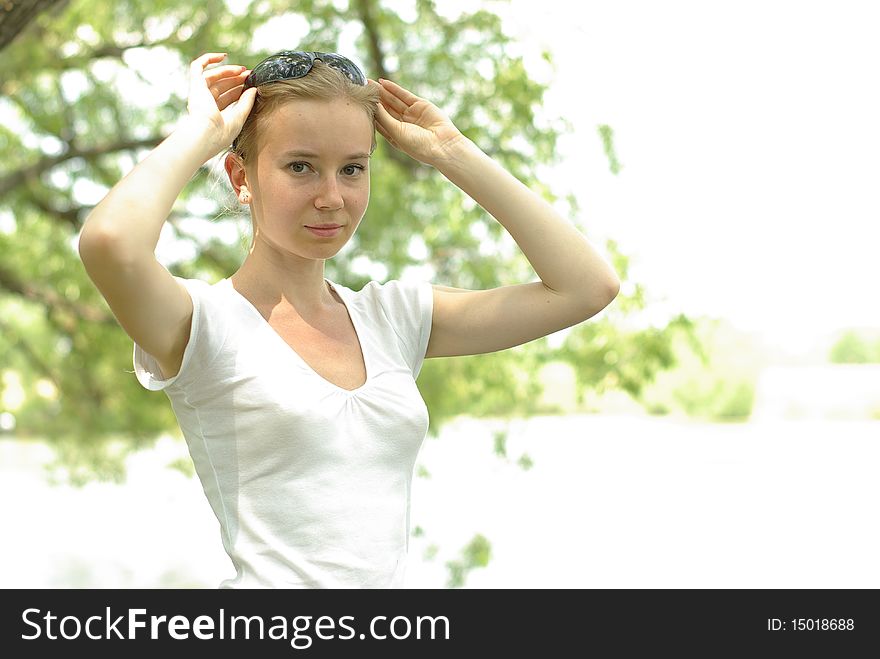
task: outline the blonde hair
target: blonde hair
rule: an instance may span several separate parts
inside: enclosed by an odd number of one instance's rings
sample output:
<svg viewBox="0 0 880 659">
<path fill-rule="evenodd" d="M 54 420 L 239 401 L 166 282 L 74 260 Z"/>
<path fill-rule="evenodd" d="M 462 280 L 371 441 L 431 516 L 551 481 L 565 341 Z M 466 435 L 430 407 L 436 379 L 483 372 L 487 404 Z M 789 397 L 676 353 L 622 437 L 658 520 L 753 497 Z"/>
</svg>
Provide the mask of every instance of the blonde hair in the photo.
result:
<svg viewBox="0 0 880 659">
<path fill-rule="evenodd" d="M 379 100 L 379 90 L 373 85 L 355 85 L 341 72 L 317 59 L 307 75 L 300 78 L 274 81 L 259 85 L 253 107 L 240 132 L 229 151 L 237 155 L 244 163 L 249 164 L 255 159 L 268 121 L 275 111 L 289 102 L 302 99 L 323 100 L 327 101 L 340 98 L 349 100 L 365 110 L 372 126 Z M 373 127 L 371 151 L 376 148 L 376 131 Z"/>
</svg>

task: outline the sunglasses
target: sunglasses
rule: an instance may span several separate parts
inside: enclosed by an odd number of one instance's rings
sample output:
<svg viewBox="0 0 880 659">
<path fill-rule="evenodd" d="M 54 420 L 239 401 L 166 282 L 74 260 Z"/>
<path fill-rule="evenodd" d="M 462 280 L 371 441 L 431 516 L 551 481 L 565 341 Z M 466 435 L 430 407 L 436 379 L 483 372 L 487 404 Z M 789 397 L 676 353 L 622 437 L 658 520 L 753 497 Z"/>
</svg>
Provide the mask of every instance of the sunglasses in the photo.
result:
<svg viewBox="0 0 880 659">
<path fill-rule="evenodd" d="M 326 53 L 314 51 L 289 51 L 285 50 L 277 53 L 265 59 L 256 66 L 244 81 L 243 90 L 270 82 L 275 81 L 305 77 L 312 69 L 316 60 L 320 60 L 325 64 L 343 73 L 352 83 L 362 86 L 368 84 L 365 75 L 357 65 L 346 57 L 333 53 Z"/>
</svg>

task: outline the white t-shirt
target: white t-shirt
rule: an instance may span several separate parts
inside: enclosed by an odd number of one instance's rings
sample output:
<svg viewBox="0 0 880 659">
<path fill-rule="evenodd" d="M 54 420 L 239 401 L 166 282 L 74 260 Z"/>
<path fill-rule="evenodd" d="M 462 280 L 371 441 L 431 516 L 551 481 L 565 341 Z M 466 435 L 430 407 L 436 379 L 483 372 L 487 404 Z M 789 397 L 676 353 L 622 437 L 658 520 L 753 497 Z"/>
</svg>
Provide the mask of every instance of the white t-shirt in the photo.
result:
<svg viewBox="0 0 880 659">
<path fill-rule="evenodd" d="M 415 382 L 424 359 L 432 324 L 432 288 L 429 282 L 369 282 L 359 293 L 327 280 L 347 307 L 362 348 L 367 376 L 365 384 L 351 392 L 329 382 L 308 366 L 226 278 L 211 286 L 200 280 L 179 278 L 193 299 L 193 317 L 189 340 L 178 375 L 164 380 L 156 360 L 135 343 L 133 357 L 137 380 L 148 390 L 164 390 L 170 400 L 208 500 L 219 521 L 223 544 L 238 574 L 222 582 L 220 588 L 379 588 L 402 587 L 410 528 L 410 494 L 414 464 L 428 428 L 428 410 Z"/>
</svg>

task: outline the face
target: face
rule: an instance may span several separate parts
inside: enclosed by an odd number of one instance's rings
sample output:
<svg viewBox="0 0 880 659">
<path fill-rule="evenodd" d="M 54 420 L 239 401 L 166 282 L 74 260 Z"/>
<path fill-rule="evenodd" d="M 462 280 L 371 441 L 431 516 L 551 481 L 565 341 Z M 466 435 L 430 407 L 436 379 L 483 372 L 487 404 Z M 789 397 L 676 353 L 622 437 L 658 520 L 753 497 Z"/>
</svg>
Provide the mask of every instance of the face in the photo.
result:
<svg viewBox="0 0 880 659">
<path fill-rule="evenodd" d="M 367 112 L 342 98 L 329 101 L 301 100 L 291 102 L 275 111 L 267 124 L 255 162 L 248 166 L 246 180 L 251 197 L 255 249 L 268 249 L 280 256 L 310 259 L 326 259 L 335 255 L 353 235 L 365 212 L 369 201 L 369 154 L 374 132 Z M 316 230 L 323 225 L 333 225 L 339 229 Z"/>
</svg>

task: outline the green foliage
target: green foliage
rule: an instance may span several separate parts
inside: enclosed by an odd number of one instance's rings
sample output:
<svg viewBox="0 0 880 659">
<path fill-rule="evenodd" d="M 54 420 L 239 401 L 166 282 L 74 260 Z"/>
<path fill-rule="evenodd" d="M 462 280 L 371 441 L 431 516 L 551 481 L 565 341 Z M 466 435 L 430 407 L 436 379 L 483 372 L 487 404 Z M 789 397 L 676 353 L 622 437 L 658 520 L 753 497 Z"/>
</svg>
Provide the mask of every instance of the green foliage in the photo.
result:
<svg viewBox="0 0 880 659">
<path fill-rule="evenodd" d="M 387 76 L 445 108 L 462 131 L 521 180 L 553 202 L 556 194 L 535 178 L 538 167 L 554 163 L 557 138 L 568 123 L 542 111 L 544 87 L 530 78 L 521 58 L 510 55 L 499 17 L 482 9 L 446 19 L 430 0 L 418 0 L 416 20 L 408 22 L 379 0 L 352 2 L 263 0 L 239 15 L 218 0 L 191 3 L 72 0 L 61 13 L 42 15 L 3 52 L 4 69 L 0 84 L 0 111 L 14 119 L 0 127 L 0 216 L 14 219 L 0 224 L 0 369 L 20 380 L 24 401 L 13 408 L 19 436 L 45 437 L 60 452 L 56 475 L 79 484 L 91 478 L 122 479 L 124 455 L 151 444 L 161 433 L 180 433 L 166 396 L 142 389 L 132 374 L 131 343 L 86 275 L 75 248 L 79 228 L 94 204 L 158 143 L 186 109 L 188 63 L 203 52 L 229 52 L 229 62 L 252 65 L 271 52 L 251 44 L 256 30 L 286 14 L 303 16 L 308 29 L 299 47 L 337 51 L 342 33 L 360 30 L 356 55 L 371 77 Z M 435 282 L 461 288 L 482 289 L 534 280 L 534 273 L 503 228 L 436 171 L 400 156 L 381 141 L 373 159 L 372 196 L 368 212 L 346 252 L 326 263 L 326 276 L 356 290 L 372 278 L 357 256 L 385 266 L 388 280 L 403 277 L 409 266 L 429 266 Z M 692 330 L 686 318 L 677 318 L 666 327 L 628 332 L 618 324 L 644 307 L 644 289 L 627 278 L 627 260 L 612 241 L 605 246 L 625 288 L 605 314 L 573 328 L 561 349 L 551 349 L 546 340 L 483 356 L 427 360 L 418 381 L 429 408 L 433 437 L 447 421 L 458 415 L 515 417 L 553 411 L 540 402 L 539 368 L 552 361 L 568 362 L 576 371 L 578 390 L 619 388 L 637 394 L 657 373 L 675 365 L 673 339 Z M 205 165 L 181 194 L 165 227 L 183 254 L 162 261 L 173 274 L 213 282 L 234 272 L 244 257 L 246 244 L 219 238 L 230 227 L 239 230 L 242 218 L 223 215 L 223 193 Z M 180 74 L 174 84 L 152 64 L 170 59 Z"/>
<path fill-rule="evenodd" d="M 195 470 L 194 465 L 191 459 L 187 457 L 181 457 L 168 463 L 168 468 L 177 470 L 178 471 L 188 478 L 195 476 Z"/>
<path fill-rule="evenodd" d="M 610 171 L 615 175 L 619 174 L 622 167 L 618 161 L 613 142 L 613 130 L 610 126 L 602 124 L 598 127 L 598 131 L 603 143 L 605 153 L 608 158 Z"/>
<path fill-rule="evenodd" d="M 431 421 L 430 436 L 438 436 L 443 424 L 461 414 L 480 418 L 495 417 L 525 417 L 550 411 L 539 402 L 542 387 L 539 377 L 539 367 L 546 355 L 547 349 L 544 341 L 536 341 L 510 350 L 469 357 L 427 360 L 424 364 L 418 382 L 419 388 L 428 403 Z"/>
<path fill-rule="evenodd" d="M 829 362 L 839 364 L 857 364 L 880 363 L 880 335 L 876 332 L 862 332 L 855 330 L 848 330 L 831 347 L 829 355 Z"/>
<path fill-rule="evenodd" d="M 522 454 L 515 462 L 508 454 L 508 440 L 509 434 L 507 429 L 494 432 L 493 436 L 494 452 L 497 457 L 509 464 L 515 464 L 525 471 L 529 469 L 533 466 L 533 462 L 527 454 Z"/>
<path fill-rule="evenodd" d="M 494 451 L 497 456 L 503 458 L 507 458 L 507 450 L 506 446 L 507 440 L 507 431 L 498 431 L 493 434 L 494 446 Z"/>
<path fill-rule="evenodd" d="M 688 416 L 693 417 L 705 416 L 715 421 L 747 421 L 751 413 L 755 396 L 755 386 L 753 382 L 741 381 L 722 381 L 714 378 L 708 382 L 704 378 L 690 380 L 673 391 L 673 396 Z"/>
<path fill-rule="evenodd" d="M 445 563 L 449 573 L 449 579 L 447 583 L 447 588 L 459 588 L 465 585 L 468 574 L 474 569 L 487 566 L 490 560 L 491 544 L 483 535 L 477 534 L 462 550 L 459 558 Z"/>
<path fill-rule="evenodd" d="M 674 340 L 672 350 L 676 357 L 676 366 L 658 374 L 654 381 L 639 392 L 637 398 L 650 413 L 660 415 L 677 413 L 691 418 L 715 422 L 746 422 L 751 415 L 755 400 L 756 386 L 761 370 L 769 364 L 769 353 L 754 338 L 738 331 L 725 322 L 717 319 L 700 318 L 692 321 L 693 332 L 697 338 L 696 345 L 700 350 L 694 351 L 689 338 L 679 337 Z"/>
</svg>

